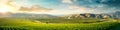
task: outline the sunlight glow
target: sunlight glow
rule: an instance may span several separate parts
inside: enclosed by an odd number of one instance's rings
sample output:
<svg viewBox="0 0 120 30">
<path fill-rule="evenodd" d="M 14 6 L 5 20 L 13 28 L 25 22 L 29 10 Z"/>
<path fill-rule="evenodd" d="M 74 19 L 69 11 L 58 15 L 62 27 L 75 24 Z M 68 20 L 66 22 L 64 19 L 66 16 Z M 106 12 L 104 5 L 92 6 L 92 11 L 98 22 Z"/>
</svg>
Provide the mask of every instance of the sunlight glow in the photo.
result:
<svg viewBox="0 0 120 30">
<path fill-rule="evenodd" d="M 1 4 L 0 5 L 0 12 L 2 13 L 11 11 L 12 9 L 9 5 Z"/>
</svg>

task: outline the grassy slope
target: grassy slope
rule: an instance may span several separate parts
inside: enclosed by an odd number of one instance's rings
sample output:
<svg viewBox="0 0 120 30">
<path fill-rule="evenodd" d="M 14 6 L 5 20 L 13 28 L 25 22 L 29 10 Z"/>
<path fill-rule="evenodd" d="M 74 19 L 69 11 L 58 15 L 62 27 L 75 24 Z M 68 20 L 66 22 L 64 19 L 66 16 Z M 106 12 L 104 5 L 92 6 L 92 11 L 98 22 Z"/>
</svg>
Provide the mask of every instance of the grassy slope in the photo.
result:
<svg viewBox="0 0 120 30">
<path fill-rule="evenodd" d="M 64 24 L 60 23 L 62 24 L 50 24 L 52 23 L 48 24 L 41 23 L 35 22 L 33 22 L 28 19 L 20 19 L 6 18 L 1 18 L 0 21 L 0 30 L 4 30 L 2 29 L 7 30 L 17 30 L 15 29 L 20 30 L 108 30 L 108 29 L 113 27 L 116 26 L 117 23 L 115 22 L 103 22 L 99 23 L 85 24 L 70 24 L 72 23 Z"/>
<path fill-rule="evenodd" d="M 120 30 L 120 21 L 119 19 L 117 23 L 119 23 L 114 27 L 110 30 Z"/>
<path fill-rule="evenodd" d="M 23 26 L 21 25 L 25 26 L 28 25 L 26 26 L 30 25 L 39 24 L 34 22 L 33 22 L 28 19 L 19 19 L 7 18 L 0 18 L 0 26 L 15 26 L 13 25 L 18 26 Z"/>
<path fill-rule="evenodd" d="M 58 18 L 53 18 L 55 19 L 36 19 L 36 20 L 46 23 L 44 22 L 55 23 L 80 23 L 85 22 L 94 23 L 99 20 L 101 19 L 66 19 L 60 18 L 62 19 Z"/>
</svg>

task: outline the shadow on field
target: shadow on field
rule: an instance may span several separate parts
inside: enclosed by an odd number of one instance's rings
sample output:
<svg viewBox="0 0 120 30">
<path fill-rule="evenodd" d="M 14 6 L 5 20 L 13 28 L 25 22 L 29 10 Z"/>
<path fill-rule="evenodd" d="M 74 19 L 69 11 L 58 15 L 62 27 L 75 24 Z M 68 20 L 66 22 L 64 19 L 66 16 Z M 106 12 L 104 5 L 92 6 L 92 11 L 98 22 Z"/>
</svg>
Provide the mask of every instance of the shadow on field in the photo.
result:
<svg viewBox="0 0 120 30">
<path fill-rule="evenodd" d="M 120 30 L 120 23 L 117 24 L 119 25 L 117 25 L 111 29 L 109 30 Z"/>
<path fill-rule="evenodd" d="M 29 30 L 24 28 L 19 28 L 7 27 L 0 27 L 0 30 Z"/>
</svg>

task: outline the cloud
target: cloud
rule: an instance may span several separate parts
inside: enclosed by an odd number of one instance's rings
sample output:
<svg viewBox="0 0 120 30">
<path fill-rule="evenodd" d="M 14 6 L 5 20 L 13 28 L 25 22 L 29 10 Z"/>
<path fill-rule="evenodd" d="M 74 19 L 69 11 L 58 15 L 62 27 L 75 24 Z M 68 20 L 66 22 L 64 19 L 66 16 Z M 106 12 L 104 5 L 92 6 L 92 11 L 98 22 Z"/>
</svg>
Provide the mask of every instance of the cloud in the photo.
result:
<svg viewBox="0 0 120 30">
<path fill-rule="evenodd" d="M 72 3 L 72 1 L 70 0 L 61 0 L 63 4 L 64 3 Z"/>
<path fill-rule="evenodd" d="M 0 0 L 0 3 L 4 3 L 9 1 L 13 1 L 11 0 Z"/>
<path fill-rule="evenodd" d="M 120 3 L 120 0 L 78 0 L 76 1 L 72 1 L 74 5 L 83 6 L 93 8 L 95 8 L 99 6 L 102 6 L 106 8 L 113 7 L 120 7 L 119 5 L 120 5 L 119 1 Z"/>
<path fill-rule="evenodd" d="M 47 12 L 53 10 L 51 9 L 42 7 L 38 5 L 33 4 L 30 2 L 28 1 L 30 0 L 0 0 L 0 4 L 1 3 L 8 5 L 15 8 L 13 9 L 16 11 L 11 11 L 15 13 L 24 12 L 29 12 L 27 13 L 32 12 Z"/>
<path fill-rule="evenodd" d="M 96 1 L 96 3 L 103 4 L 110 6 L 115 7 L 119 6 L 120 8 L 119 4 L 120 6 L 120 0 L 103 0 L 101 1 Z"/>
<path fill-rule="evenodd" d="M 118 11 L 120 7 L 120 2 L 119 4 L 120 0 L 73 0 L 69 1 L 72 2 L 67 4 L 68 5 L 68 9 L 73 10 L 79 10 L 79 12 L 82 12 L 87 13 L 85 12 L 93 13 L 97 13 L 95 12 L 102 13 L 106 13 L 110 12 L 114 11 Z M 106 11 L 107 11 L 108 12 L 106 12 Z"/>
<path fill-rule="evenodd" d="M 28 12 L 45 12 L 53 10 L 51 9 L 41 7 L 38 5 L 34 5 L 30 7 L 21 7 L 20 6 L 19 11 Z"/>
<path fill-rule="evenodd" d="M 40 4 L 40 2 L 35 2 L 35 3 L 31 2 L 29 0 L 14 0 L 12 2 L 9 3 L 14 7 L 15 7 L 15 9 L 17 9 L 18 11 L 21 11 L 21 12 L 28 12 L 29 13 L 29 12 L 32 12 L 32 13 L 35 12 L 35 13 L 50 13 L 50 14 L 57 14 L 58 13 L 58 14 L 69 14 L 69 13 L 76 13 L 77 12 L 77 13 L 88 13 L 89 12 L 89 13 L 95 13 L 98 12 L 99 13 L 107 11 L 108 12 L 112 10 L 119 10 L 120 9 L 120 3 L 119 2 L 120 2 L 120 0 L 61 0 L 61 2 L 60 3 L 62 2 L 62 4 L 59 4 L 59 5 L 62 5 L 64 7 L 58 6 L 58 4 L 57 3 L 59 3 L 59 2 L 56 2 L 56 4 L 57 6 L 54 6 L 55 4 L 53 3 L 53 5 L 51 6 L 51 5 L 48 5 L 48 4 L 52 4 L 52 3 L 48 3 L 47 5 L 45 4 L 46 2 L 43 2 L 43 5 Z M 3 3 L 3 1 L 8 2 L 9 0 L 0 0 L 0 3 Z M 49 6 L 47 8 L 44 8 L 44 6 L 46 7 L 46 6 Z M 41 6 L 39 6 L 35 4 L 38 4 L 41 5 Z M 48 9 L 52 7 L 53 9 Z M 64 11 L 61 11 L 60 9 L 64 10 Z M 53 10 L 53 9 L 57 9 L 57 10 Z M 50 1 L 53 2 L 53 1 Z M 41 7 L 41 6 L 43 6 Z M 54 8 L 54 7 L 56 7 Z M 2 2 L 1 2 L 2 1 Z M 60 7 L 60 8 L 59 8 Z M 58 9 L 57 9 L 58 8 Z M 59 9 L 59 10 L 58 9 Z"/>
<path fill-rule="evenodd" d="M 84 10 L 87 10 L 88 8 L 82 6 L 70 5 L 67 7 L 71 10 L 82 10 L 80 11 Z"/>
</svg>

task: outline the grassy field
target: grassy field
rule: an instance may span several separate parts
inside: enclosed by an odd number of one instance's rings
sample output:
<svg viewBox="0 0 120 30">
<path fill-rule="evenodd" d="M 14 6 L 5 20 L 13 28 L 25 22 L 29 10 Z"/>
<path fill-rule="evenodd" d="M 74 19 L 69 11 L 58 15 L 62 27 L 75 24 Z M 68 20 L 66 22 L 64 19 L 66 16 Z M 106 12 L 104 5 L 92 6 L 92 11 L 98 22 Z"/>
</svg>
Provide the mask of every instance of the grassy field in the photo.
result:
<svg viewBox="0 0 120 30">
<path fill-rule="evenodd" d="M 107 19 L 107 21 L 101 21 L 99 22 L 97 21 L 101 19 L 31 19 L 17 18 L 0 18 L 0 30 L 119 30 L 120 25 L 119 27 L 120 24 L 119 21 L 113 21 L 113 19 Z M 35 21 L 34 22 L 34 20 L 35 20 Z M 86 22 L 87 22 L 87 23 L 86 24 Z M 92 22 L 92 23 L 91 24 L 91 22 Z"/>
</svg>

